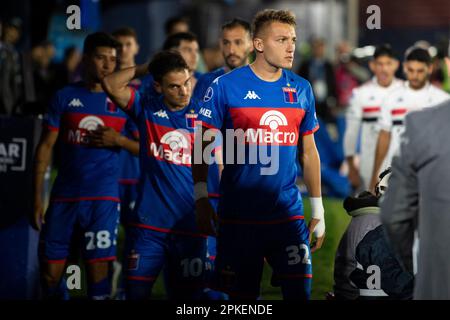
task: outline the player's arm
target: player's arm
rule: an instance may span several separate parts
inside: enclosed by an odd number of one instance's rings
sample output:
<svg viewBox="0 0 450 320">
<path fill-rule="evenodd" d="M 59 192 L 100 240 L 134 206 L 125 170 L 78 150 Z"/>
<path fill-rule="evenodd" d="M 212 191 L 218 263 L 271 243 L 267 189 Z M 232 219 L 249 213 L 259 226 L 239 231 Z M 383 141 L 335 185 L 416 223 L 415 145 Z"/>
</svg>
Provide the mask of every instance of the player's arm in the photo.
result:
<svg viewBox="0 0 450 320">
<path fill-rule="evenodd" d="M 361 107 L 358 101 L 358 95 L 354 90 L 350 104 L 349 108 L 346 114 L 346 128 L 344 136 L 344 152 L 349 169 L 348 177 L 352 186 L 356 189 L 360 186 L 361 182 L 358 168 L 355 166 L 354 158 L 359 131 L 361 124 Z"/>
<path fill-rule="evenodd" d="M 193 162 L 192 167 L 192 172 L 194 184 L 194 196 L 196 211 L 196 219 L 199 230 L 202 233 L 212 235 L 216 235 L 215 226 L 217 222 L 217 216 L 209 201 L 208 196 L 207 180 L 208 176 L 210 156 L 210 153 L 205 152 L 206 149 L 211 142 L 207 141 L 204 137 L 203 133 L 209 129 L 202 126 L 202 130 L 196 132 L 194 149 L 192 155 Z"/>
<path fill-rule="evenodd" d="M 43 193 L 44 176 L 51 161 L 53 147 L 57 140 L 58 136 L 58 131 L 46 130 L 42 134 L 35 155 L 33 171 L 33 213 L 32 226 L 37 230 L 41 230 L 41 224 L 44 223 L 44 209 L 42 197 Z"/>
<path fill-rule="evenodd" d="M 139 142 L 128 138 L 118 132 L 114 129 L 110 127 L 104 126 L 98 126 L 96 130 L 90 132 L 89 137 L 90 145 L 96 147 L 106 148 L 111 147 L 117 147 L 125 149 L 135 155 L 139 155 Z"/>
<path fill-rule="evenodd" d="M 112 73 L 106 76 L 102 80 L 102 86 L 105 91 L 111 99 L 115 103 L 122 109 L 126 110 L 132 95 L 132 89 L 128 85 L 131 80 L 141 77 L 148 73 L 148 63 L 145 64 L 131 67 L 119 70 Z"/>
<path fill-rule="evenodd" d="M 308 226 L 310 233 L 310 244 L 311 242 L 313 232 L 316 238 L 316 243 L 311 248 L 311 253 L 321 248 L 325 237 L 325 227 L 324 210 L 321 195 L 321 189 L 320 158 L 316 146 L 313 133 L 302 136 L 302 155 L 300 159 L 303 168 L 304 176 L 304 180 L 310 196 L 312 211 L 312 218 Z"/>
<path fill-rule="evenodd" d="M 389 148 L 391 137 L 391 132 L 381 129 L 378 136 L 375 154 L 375 158 L 370 185 L 370 190 L 373 191 L 375 190 L 375 186 L 378 180 L 378 175 Z"/>
</svg>

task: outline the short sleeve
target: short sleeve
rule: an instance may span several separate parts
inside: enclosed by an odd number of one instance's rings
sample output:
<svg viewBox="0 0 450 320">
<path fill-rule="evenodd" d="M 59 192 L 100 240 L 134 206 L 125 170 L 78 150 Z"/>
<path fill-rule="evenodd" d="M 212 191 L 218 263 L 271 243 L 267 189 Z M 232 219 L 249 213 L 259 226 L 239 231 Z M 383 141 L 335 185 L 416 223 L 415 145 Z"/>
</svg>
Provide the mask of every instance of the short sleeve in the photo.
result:
<svg viewBox="0 0 450 320">
<path fill-rule="evenodd" d="M 381 105 L 381 109 L 380 116 L 378 120 L 378 123 L 381 130 L 388 131 L 390 132 L 392 127 L 392 120 L 390 103 L 390 99 L 385 99 Z"/>
<path fill-rule="evenodd" d="M 142 109 L 141 104 L 142 100 L 141 95 L 138 90 L 132 87 L 129 87 L 130 93 L 131 93 L 130 98 L 124 110 L 130 117 L 134 120 L 138 119 L 138 115 L 139 115 Z"/>
<path fill-rule="evenodd" d="M 303 136 L 315 133 L 319 129 L 319 125 L 316 114 L 315 109 L 315 101 L 312 89 L 310 84 L 308 82 L 308 87 L 306 88 L 305 97 L 306 108 L 305 109 L 305 114 L 300 125 L 300 134 Z"/>
<path fill-rule="evenodd" d="M 45 117 L 44 123 L 44 127 L 48 130 L 53 131 L 59 131 L 61 117 L 63 113 L 63 104 L 61 100 L 60 93 L 61 92 L 58 92 L 52 97 L 48 111 Z"/>
<path fill-rule="evenodd" d="M 204 126 L 212 128 L 221 129 L 224 121 L 227 108 L 226 105 L 226 100 L 225 91 L 220 77 L 215 79 L 207 90 L 201 102 L 201 106 L 198 117 L 198 121 L 201 121 Z"/>
<path fill-rule="evenodd" d="M 359 122 L 362 118 L 362 108 L 359 96 L 357 90 L 353 89 L 352 92 L 352 97 L 351 95 L 349 106 L 346 112 L 346 119 L 349 120 L 359 120 Z"/>
</svg>

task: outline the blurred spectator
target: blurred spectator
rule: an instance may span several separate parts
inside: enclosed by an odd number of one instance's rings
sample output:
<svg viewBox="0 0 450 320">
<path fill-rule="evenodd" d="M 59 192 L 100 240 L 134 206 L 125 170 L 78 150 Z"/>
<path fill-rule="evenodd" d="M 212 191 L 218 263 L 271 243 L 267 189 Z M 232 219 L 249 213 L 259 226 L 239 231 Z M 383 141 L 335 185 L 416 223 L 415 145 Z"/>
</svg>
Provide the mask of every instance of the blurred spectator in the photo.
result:
<svg viewBox="0 0 450 320">
<path fill-rule="evenodd" d="M 433 70 L 430 78 L 430 82 L 434 85 L 449 93 L 450 93 L 450 78 L 449 74 L 450 68 L 450 60 L 447 53 L 447 47 L 448 43 L 438 46 L 437 54 L 433 61 Z"/>
<path fill-rule="evenodd" d="M 335 68 L 337 103 L 339 109 L 344 109 L 348 106 L 352 91 L 356 87 L 360 84 L 370 79 L 370 74 L 368 70 L 360 65 L 352 55 L 352 49 L 349 43 L 345 41 L 341 41 L 336 47 L 337 63 Z"/>
<path fill-rule="evenodd" d="M 316 104 L 316 111 L 318 116 L 326 122 L 331 122 L 333 118 L 331 110 L 336 104 L 336 88 L 334 71 L 332 63 L 325 58 L 326 46 L 324 39 L 314 39 L 311 44 L 312 48 L 312 57 L 301 65 L 298 71 L 298 74 L 307 79 L 311 84 L 314 92 Z"/>
<path fill-rule="evenodd" d="M 169 36 L 176 33 L 184 32 L 188 32 L 190 31 L 189 22 L 188 18 L 187 18 L 183 16 L 174 16 L 176 17 L 169 18 L 165 23 L 165 31 L 167 36 Z"/>
<path fill-rule="evenodd" d="M 62 63 L 55 66 L 55 88 L 58 89 L 63 87 L 68 84 L 76 82 L 81 80 L 80 69 L 81 58 L 82 58 L 80 51 L 74 46 L 70 46 L 64 50 L 64 57 Z"/>
<path fill-rule="evenodd" d="M 15 46 L 20 39 L 21 35 L 21 27 L 22 23 L 19 18 L 13 18 L 4 25 L 2 36 L 0 43 L 0 113 L 5 114 L 13 114 L 20 101 L 22 94 L 22 80 L 20 56 Z"/>
<path fill-rule="evenodd" d="M 55 54 L 55 49 L 52 43 L 46 41 L 32 48 L 31 55 L 33 66 L 33 76 L 36 100 L 32 110 L 26 110 L 29 112 L 36 114 L 41 114 L 45 113 L 51 97 L 56 90 L 55 81 L 55 71 L 51 64 L 51 62 Z"/>
</svg>

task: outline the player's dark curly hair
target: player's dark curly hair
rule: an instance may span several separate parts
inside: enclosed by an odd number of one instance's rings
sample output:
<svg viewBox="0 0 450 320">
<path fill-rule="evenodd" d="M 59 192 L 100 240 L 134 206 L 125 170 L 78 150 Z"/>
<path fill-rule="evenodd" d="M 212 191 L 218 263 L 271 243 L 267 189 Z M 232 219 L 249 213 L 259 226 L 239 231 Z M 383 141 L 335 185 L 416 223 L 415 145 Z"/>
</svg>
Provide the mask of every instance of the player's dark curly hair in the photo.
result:
<svg viewBox="0 0 450 320">
<path fill-rule="evenodd" d="M 396 53 L 395 53 L 390 44 L 384 43 L 385 44 L 378 45 L 375 50 L 374 53 L 373 58 L 376 59 L 379 57 L 386 56 L 392 58 L 397 59 Z"/>
<path fill-rule="evenodd" d="M 222 31 L 228 29 L 233 29 L 239 27 L 243 28 L 244 30 L 250 34 L 251 34 L 251 25 L 246 21 L 239 18 L 235 18 L 231 20 L 224 23 L 221 28 L 222 28 Z"/>
<path fill-rule="evenodd" d="M 432 61 L 431 57 L 427 49 L 425 49 L 421 47 L 411 47 L 406 51 L 405 56 L 405 60 L 408 61 L 416 61 L 424 63 L 428 65 L 430 65 Z"/>
<path fill-rule="evenodd" d="M 171 35 L 167 37 L 163 45 L 163 50 L 167 50 L 171 49 L 178 48 L 183 40 L 189 42 L 197 41 L 198 42 L 197 36 L 191 32 L 180 32 Z"/>
<path fill-rule="evenodd" d="M 168 73 L 174 71 L 181 71 L 185 69 L 189 71 L 189 68 L 182 56 L 178 52 L 170 50 L 165 50 L 156 54 L 151 61 L 148 66 L 148 71 L 153 77 L 156 82 L 161 82 L 163 77 Z"/>
<path fill-rule="evenodd" d="M 279 10 L 267 9 L 258 12 L 254 17 L 252 25 L 253 37 L 257 37 L 264 27 L 265 27 L 270 23 L 274 22 L 278 22 L 291 25 L 295 27 L 296 25 L 295 15 L 291 12 L 286 10 Z"/>
<path fill-rule="evenodd" d="M 121 47 L 121 43 L 114 39 L 110 34 L 103 32 L 97 32 L 90 34 L 84 39 L 83 53 L 87 55 L 91 55 L 95 50 L 98 47 L 107 47 L 114 48 L 118 51 Z"/>
</svg>

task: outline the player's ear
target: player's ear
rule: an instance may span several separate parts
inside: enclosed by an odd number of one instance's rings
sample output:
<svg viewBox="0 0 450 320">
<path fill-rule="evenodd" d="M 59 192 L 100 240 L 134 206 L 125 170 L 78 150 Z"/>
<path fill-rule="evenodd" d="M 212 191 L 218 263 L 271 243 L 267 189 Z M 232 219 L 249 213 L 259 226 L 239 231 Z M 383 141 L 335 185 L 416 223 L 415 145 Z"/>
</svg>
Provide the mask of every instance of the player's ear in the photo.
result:
<svg viewBox="0 0 450 320">
<path fill-rule="evenodd" d="M 262 53 L 264 51 L 264 47 L 263 40 L 259 38 L 254 38 L 253 40 L 253 44 L 254 48 L 257 52 Z"/>
<path fill-rule="evenodd" d="M 404 75 L 405 74 L 407 73 L 407 62 L 406 61 L 402 63 Z"/>
<path fill-rule="evenodd" d="M 394 58 L 394 63 L 393 61 L 395 71 L 397 71 L 399 67 L 400 63 L 399 60 L 395 59 Z"/>
<path fill-rule="evenodd" d="M 374 73 L 375 67 L 375 59 L 374 61 L 373 59 L 369 61 L 369 67 L 372 73 Z"/>
</svg>

